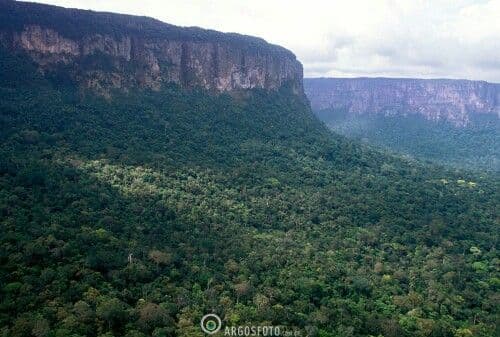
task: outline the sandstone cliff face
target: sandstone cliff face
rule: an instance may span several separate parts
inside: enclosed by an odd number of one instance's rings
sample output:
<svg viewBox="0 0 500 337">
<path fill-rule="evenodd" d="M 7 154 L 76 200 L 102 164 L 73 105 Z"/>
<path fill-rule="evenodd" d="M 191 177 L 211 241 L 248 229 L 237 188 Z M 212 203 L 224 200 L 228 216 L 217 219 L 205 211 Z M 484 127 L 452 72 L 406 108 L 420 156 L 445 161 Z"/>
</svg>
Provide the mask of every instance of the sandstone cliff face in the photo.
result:
<svg viewBox="0 0 500 337">
<path fill-rule="evenodd" d="M 0 4 L 4 18 L 0 15 L 0 43 L 3 48 L 15 52 L 28 53 L 44 72 L 55 71 L 64 64 L 76 82 L 83 87 L 94 89 L 106 95 L 114 88 L 126 90 L 136 86 L 154 89 L 159 89 L 162 84 L 174 82 L 184 87 L 199 87 L 220 92 L 257 88 L 275 90 L 287 84 L 298 95 L 303 95 L 302 78 L 302 66 L 291 52 L 283 48 L 268 44 L 260 39 L 234 34 L 226 34 L 194 28 L 180 28 L 147 18 L 65 9 L 57 7 L 1 0 Z M 52 17 L 44 19 L 43 12 Z"/>
<path fill-rule="evenodd" d="M 466 126 L 470 121 L 472 114 L 495 114 L 500 117 L 500 84 L 494 84 L 481 81 L 453 80 L 394 79 L 382 78 L 320 78 L 318 79 L 304 79 L 304 85 L 306 94 L 310 101 L 313 109 L 317 111 L 329 109 L 342 111 L 354 114 L 373 114 L 398 115 L 419 114 L 430 120 L 438 121 L 442 120 L 447 121 L 457 126 Z"/>
</svg>

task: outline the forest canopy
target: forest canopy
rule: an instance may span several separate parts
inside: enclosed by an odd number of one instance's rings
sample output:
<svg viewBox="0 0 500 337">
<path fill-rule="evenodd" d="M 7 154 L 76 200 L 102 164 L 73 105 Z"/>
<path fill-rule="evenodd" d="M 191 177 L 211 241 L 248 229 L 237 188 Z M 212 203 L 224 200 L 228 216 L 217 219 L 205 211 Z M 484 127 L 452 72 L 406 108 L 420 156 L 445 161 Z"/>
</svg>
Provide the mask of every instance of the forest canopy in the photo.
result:
<svg viewBox="0 0 500 337">
<path fill-rule="evenodd" d="M 268 324 L 291 326 L 306 336 L 497 336 L 500 281 L 498 247 L 498 178 L 454 171 L 390 155 L 334 134 L 316 119 L 305 102 L 285 89 L 275 92 L 252 90 L 244 98 L 165 86 L 159 92 L 139 91 L 114 95 L 109 101 L 81 91 L 37 72 L 28 58 L 0 52 L 0 303 L 0 336 L 204 336 L 198 324 L 205 313 L 217 313 L 227 325 Z"/>
</svg>

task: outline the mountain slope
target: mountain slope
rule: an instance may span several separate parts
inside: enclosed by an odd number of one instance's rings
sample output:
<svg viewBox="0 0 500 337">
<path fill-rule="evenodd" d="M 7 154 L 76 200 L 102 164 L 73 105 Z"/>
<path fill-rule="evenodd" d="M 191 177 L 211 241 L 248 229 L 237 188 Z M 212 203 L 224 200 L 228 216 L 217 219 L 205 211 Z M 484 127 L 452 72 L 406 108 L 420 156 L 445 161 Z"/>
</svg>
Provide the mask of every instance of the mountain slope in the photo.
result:
<svg viewBox="0 0 500 337">
<path fill-rule="evenodd" d="M 367 142 L 401 153 L 451 166 L 477 169 L 500 170 L 498 146 L 500 142 L 500 85 L 485 82 L 458 80 L 432 80 L 371 78 L 345 79 L 305 79 L 305 91 L 317 116 L 334 130 L 351 138 L 361 139 Z"/>
<path fill-rule="evenodd" d="M 316 119 L 300 95 L 286 84 L 274 90 L 254 88 L 235 95 L 165 83 L 153 91 L 140 86 L 115 92 L 108 98 L 91 92 L 81 95 L 80 87 L 43 71 L 31 54 L 3 49 L 0 55 L 0 213 L 1 217 L 0 236 L 0 332 L 7 336 L 203 336 L 198 320 L 209 311 L 221 315 L 225 325 L 284 325 L 306 336 L 398 336 L 472 334 L 486 337 L 495 334 L 499 283 L 497 221 L 498 181 L 452 172 L 389 156 L 332 134 Z"/>
</svg>

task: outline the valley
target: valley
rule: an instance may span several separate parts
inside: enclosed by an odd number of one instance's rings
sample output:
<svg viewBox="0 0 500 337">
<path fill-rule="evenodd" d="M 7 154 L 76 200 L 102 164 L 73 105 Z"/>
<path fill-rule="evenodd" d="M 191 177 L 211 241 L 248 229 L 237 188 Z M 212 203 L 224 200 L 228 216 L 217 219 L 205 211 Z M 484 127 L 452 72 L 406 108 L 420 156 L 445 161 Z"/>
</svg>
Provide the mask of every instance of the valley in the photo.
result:
<svg viewBox="0 0 500 337">
<path fill-rule="evenodd" d="M 293 53 L 257 38 L 175 26 L 147 18 L 0 0 L 0 271 L 0 336 L 27 337 L 206 336 L 199 324 L 205 314 L 218 314 L 224 326 L 283 326 L 303 337 L 372 336 L 397 337 L 430 336 L 495 336 L 498 332 L 500 273 L 498 231 L 499 180 L 493 175 L 444 167 L 383 151 L 331 131 L 313 112 L 303 90 L 302 66 Z"/>
<path fill-rule="evenodd" d="M 305 79 L 305 91 L 317 116 L 333 130 L 352 139 L 356 139 L 395 153 L 452 167 L 475 170 L 484 170 L 497 173 L 500 169 L 498 144 L 500 144 L 500 85 L 484 82 L 453 80 L 386 79 L 380 78 L 335 79 Z"/>
</svg>

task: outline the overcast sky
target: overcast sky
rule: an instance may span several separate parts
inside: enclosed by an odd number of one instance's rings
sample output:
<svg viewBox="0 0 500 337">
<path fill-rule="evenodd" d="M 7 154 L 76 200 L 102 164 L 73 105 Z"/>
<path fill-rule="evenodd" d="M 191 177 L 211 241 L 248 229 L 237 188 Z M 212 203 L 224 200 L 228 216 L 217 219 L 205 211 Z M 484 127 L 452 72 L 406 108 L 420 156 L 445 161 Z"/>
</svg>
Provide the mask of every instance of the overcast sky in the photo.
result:
<svg viewBox="0 0 500 337">
<path fill-rule="evenodd" d="M 463 78 L 500 82 L 500 0 L 364 0 L 324 0 L 293 1 L 289 0 L 70 0 L 46 0 L 40 2 L 69 7 L 151 16 L 166 22 L 183 26 L 198 26 L 226 32 L 234 32 L 261 37 L 272 43 L 281 45 L 293 51 L 303 64 L 306 77 L 333 76 L 353 77 L 362 76 L 415 77 L 428 78 Z"/>
</svg>

